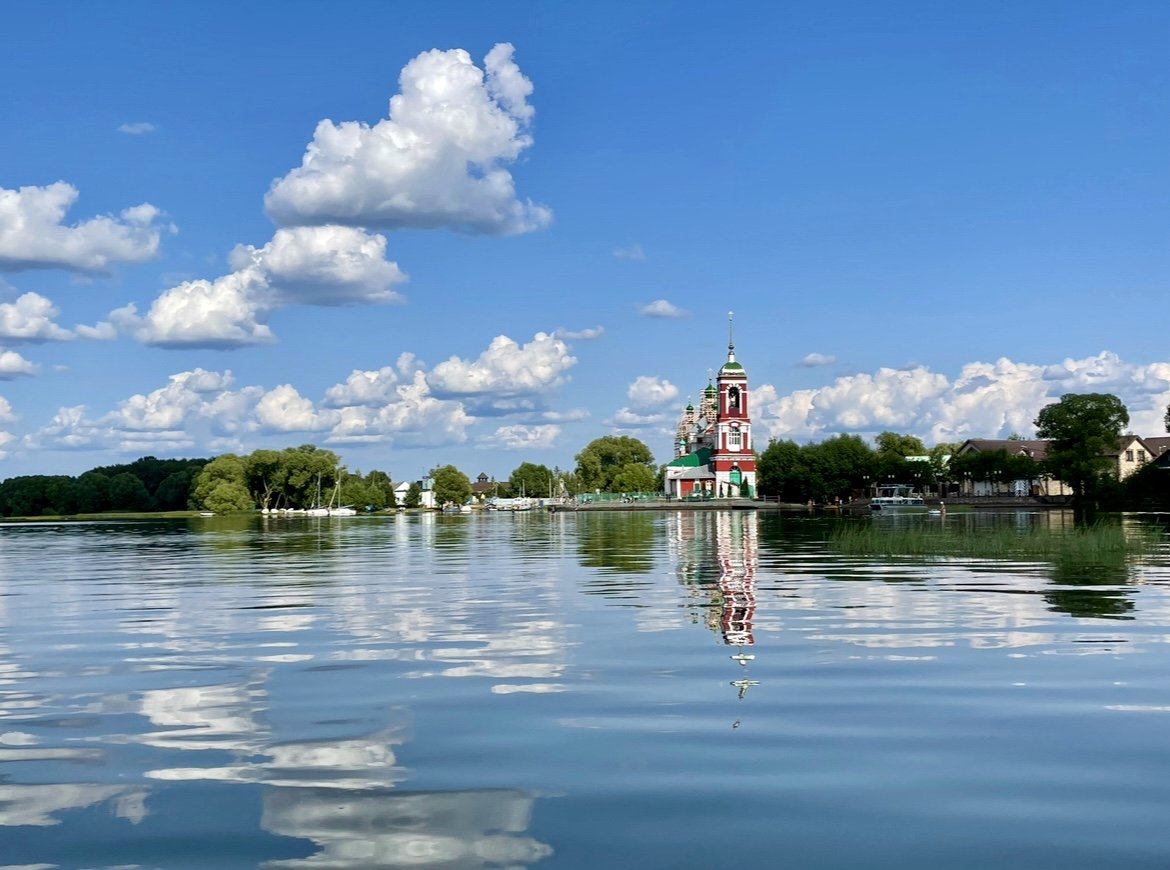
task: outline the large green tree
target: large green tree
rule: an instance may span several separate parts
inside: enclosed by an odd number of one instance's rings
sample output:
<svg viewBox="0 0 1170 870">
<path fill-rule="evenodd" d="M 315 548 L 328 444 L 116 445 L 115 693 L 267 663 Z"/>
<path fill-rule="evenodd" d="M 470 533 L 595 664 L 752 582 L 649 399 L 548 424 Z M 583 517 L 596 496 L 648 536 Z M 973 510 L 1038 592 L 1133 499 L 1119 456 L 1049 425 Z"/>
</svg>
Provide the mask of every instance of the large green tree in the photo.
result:
<svg viewBox="0 0 1170 870">
<path fill-rule="evenodd" d="M 468 476 L 452 465 L 446 465 L 435 469 L 431 474 L 437 504 L 441 505 L 449 503 L 457 505 L 463 505 L 471 495 L 471 484 Z"/>
<path fill-rule="evenodd" d="M 807 500 L 804 484 L 805 472 L 801 457 L 801 447 L 791 440 L 772 440 L 757 459 L 757 485 L 761 495 L 791 502 Z"/>
<path fill-rule="evenodd" d="M 625 492 L 642 491 L 623 485 L 631 482 L 643 484 L 648 480 L 633 468 L 641 466 L 650 472 L 648 489 L 653 488 L 656 471 L 653 455 L 648 446 L 636 438 L 610 435 L 593 440 L 575 456 L 577 464 L 576 473 L 581 491 Z"/>
<path fill-rule="evenodd" d="M 289 506 L 279 503 L 284 494 L 288 471 L 283 462 L 284 456 L 281 452 L 269 449 L 257 449 L 247 456 L 244 461 L 246 484 L 252 498 L 261 509 Z"/>
<path fill-rule="evenodd" d="M 909 456 L 919 456 L 927 453 L 923 443 L 918 437 L 912 435 L 895 433 L 891 431 L 886 431 L 876 436 L 875 441 L 877 452 L 882 458 L 891 457 L 905 458 Z"/>
<path fill-rule="evenodd" d="M 326 503 L 335 484 L 340 468 L 340 458 L 331 451 L 307 444 L 294 448 L 286 448 L 281 454 L 279 469 L 282 479 L 281 495 L 286 505 L 299 507 L 309 507 L 318 502 Z"/>
<path fill-rule="evenodd" d="M 863 491 L 876 477 L 877 461 L 875 451 L 858 436 L 841 434 L 820 443 L 799 445 L 792 441 L 772 441 L 759 457 L 757 464 L 758 484 L 762 494 L 799 504 L 809 500 L 828 502 L 838 497 L 846 500 Z"/>
<path fill-rule="evenodd" d="M 508 481 L 510 491 L 517 495 L 523 494 L 529 497 L 548 497 L 553 490 L 555 484 L 552 470 L 542 464 L 523 462 L 511 474 Z"/>
<path fill-rule="evenodd" d="M 416 481 L 410 484 L 404 497 L 404 507 L 409 508 L 417 508 L 420 506 L 422 497 L 422 490 L 418 482 Z"/>
<path fill-rule="evenodd" d="M 245 460 L 234 454 L 224 454 L 205 465 L 196 478 L 192 492 L 192 501 L 197 507 L 219 513 L 227 513 L 248 510 L 254 506 L 246 484 Z"/>
<path fill-rule="evenodd" d="M 1129 415 L 1121 400 L 1111 394 L 1065 394 L 1058 402 L 1042 408 L 1035 421 L 1038 437 L 1050 440 L 1046 467 L 1051 474 L 1070 485 L 1077 501 L 1092 497 L 1100 490 L 1111 469 L 1109 454 L 1117 451 L 1118 439 L 1129 422 Z"/>
<path fill-rule="evenodd" d="M 853 492 L 862 490 L 875 473 L 875 453 L 860 436 L 841 434 L 818 444 L 808 445 L 804 450 L 806 456 L 805 461 L 812 471 L 819 484 L 819 490 L 809 495 L 817 500 L 827 502 L 838 497 L 845 501 L 849 500 Z"/>
<path fill-rule="evenodd" d="M 365 478 L 370 504 L 378 509 L 382 509 L 397 506 L 394 485 L 388 472 L 380 470 L 373 470 L 368 473 Z"/>
</svg>

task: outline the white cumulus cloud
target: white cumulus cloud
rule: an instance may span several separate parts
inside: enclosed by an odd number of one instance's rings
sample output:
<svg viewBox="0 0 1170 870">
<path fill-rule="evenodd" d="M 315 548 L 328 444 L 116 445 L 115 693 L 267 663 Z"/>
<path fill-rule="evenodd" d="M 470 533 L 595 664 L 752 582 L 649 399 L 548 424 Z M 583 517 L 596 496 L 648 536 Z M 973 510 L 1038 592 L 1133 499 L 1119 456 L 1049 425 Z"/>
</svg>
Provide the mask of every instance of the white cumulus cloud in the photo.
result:
<svg viewBox="0 0 1170 870">
<path fill-rule="evenodd" d="M 273 342 L 274 336 L 267 322 L 272 313 L 290 304 L 335 305 L 395 302 L 401 298 L 392 288 L 406 278 L 395 263 L 385 260 L 386 238 L 351 227 L 326 226 L 278 229 L 269 243 L 262 247 L 238 246 L 229 257 L 233 272 L 211 281 L 203 279 L 186 281 L 164 292 L 153 302 L 148 312 L 140 318 L 132 305 L 110 316 L 146 344 L 168 347 L 189 346 L 228 348 Z"/>
<path fill-rule="evenodd" d="M 58 341 L 68 341 L 79 337 L 91 339 L 110 340 L 117 334 L 110 323 L 100 322 L 94 326 L 80 325 L 71 330 L 60 326 L 55 321 L 59 311 L 51 300 L 34 292 L 26 292 L 10 303 L 0 303 L 0 341 L 9 344 L 23 343 L 30 344 Z"/>
<path fill-rule="evenodd" d="M 158 251 L 160 236 L 159 219 L 162 213 L 152 205 L 144 204 L 126 209 L 117 217 L 106 215 L 68 225 L 63 223 L 67 212 L 79 196 L 78 190 L 67 182 L 60 181 L 43 187 L 28 186 L 17 189 L 0 188 L 0 271 L 17 271 L 36 268 L 55 268 L 84 273 L 104 274 L 117 262 L 138 263 L 153 259 Z"/>
<path fill-rule="evenodd" d="M 387 366 L 373 371 L 353 370 L 344 383 L 332 386 L 325 393 L 324 407 L 341 408 L 354 406 L 375 407 L 393 402 L 398 387 L 403 381 L 412 382 L 420 366 L 413 354 L 401 353 L 394 367 Z"/>
<path fill-rule="evenodd" d="M 495 432 L 479 441 L 482 445 L 511 450 L 530 449 L 542 449 L 554 447 L 562 427 L 552 424 L 541 424 L 532 426 L 522 425 L 510 425 L 498 427 Z"/>
<path fill-rule="evenodd" d="M 21 295 L 13 303 L 0 303 L 0 340 L 9 343 L 19 342 L 36 343 L 68 340 L 74 337 L 72 332 L 59 326 L 55 321 L 59 311 L 49 299 L 33 292 L 28 292 Z"/>
<path fill-rule="evenodd" d="M 386 237 L 343 225 L 278 229 L 271 241 L 261 248 L 240 245 L 231 252 L 229 263 L 235 272 L 244 272 L 254 267 L 264 276 L 271 298 L 268 304 L 273 307 L 297 303 L 328 306 L 402 301 L 393 288 L 407 279 L 396 263 L 386 260 Z"/>
<path fill-rule="evenodd" d="M 14 351 L 6 350 L 0 350 L 0 380 L 11 380 L 18 377 L 35 375 L 39 370 L 39 366 L 29 361 Z"/>
<path fill-rule="evenodd" d="M 554 338 L 565 340 L 582 340 L 586 341 L 599 339 L 604 335 L 605 329 L 601 326 L 591 328 L 587 328 L 580 330 L 570 330 L 562 328 L 558 328 L 552 333 Z"/>
<path fill-rule="evenodd" d="M 637 377 L 628 388 L 627 393 L 631 407 L 642 410 L 657 408 L 675 401 L 679 394 L 678 388 L 669 381 L 655 377 L 642 375 Z"/>
<path fill-rule="evenodd" d="M 356 406 L 340 409 L 337 421 L 326 440 L 330 444 L 389 442 L 402 446 L 438 446 L 461 443 L 467 440 L 467 431 L 474 421 L 459 401 L 443 400 L 432 395 L 424 371 L 418 370 L 407 380 L 396 387 L 392 401 L 377 407 Z"/>
<path fill-rule="evenodd" d="M 533 143 L 529 130 L 533 109 L 526 101 L 533 87 L 514 62 L 512 45 L 498 44 L 487 54 L 482 71 L 464 49 L 426 51 L 409 62 L 399 75 L 400 92 L 391 98 L 388 116 L 372 126 L 356 121 L 320 121 L 300 166 L 273 183 L 264 201 L 269 216 L 280 225 L 339 224 L 385 228 L 447 228 L 474 233 L 513 234 L 542 229 L 552 220 L 548 208 L 517 198 L 512 177 L 506 167 Z"/>
<path fill-rule="evenodd" d="M 253 267 L 240 272 L 234 272 L 211 281 L 200 279 L 184 282 L 166 291 L 155 300 L 145 315 L 139 317 L 133 304 L 111 313 L 111 319 L 119 326 L 130 331 L 143 343 L 163 347 L 191 346 L 213 348 L 231 348 L 272 342 L 276 339 L 264 321 L 271 312 L 267 284 L 261 271 Z"/>
<path fill-rule="evenodd" d="M 764 437 L 820 440 L 842 432 L 870 437 L 887 430 L 916 435 L 927 443 L 960 442 L 969 438 L 1003 438 L 1015 432 L 1026 437 L 1034 434 L 1033 422 L 1041 409 L 1068 393 L 1106 392 L 1118 396 L 1130 412 L 1130 430 L 1140 435 L 1161 435 L 1164 429 L 1163 416 L 1170 401 L 1170 362 L 1141 365 L 1125 362 L 1115 354 L 1107 351 L 1098 356 L 1048 365 L 1021 363 L 1002 358 L 993 363 L 975 362 L 965 365 L 954 379 L 920 366 L 907 370 L 886 369 L 843 377 L 826 386 L 780 395 L 772 385 L 763 385 L 752 390 L 753 421 Z"/>
<path fill-rule="evenodd" d="M 687 316 L 688 312 L 676 306 L 665 299 L 659 299 L 642 306 L 639 310 L 642 315 L 650 317 L 666 319 L 677 319 Z"/>
<path fill-rule="evenodd" d="M 4 397 L 0 396 L 0 424 L 4 424 L 15 422 L 17 418 L 13 412 L 10 403 Z M 15 436 L 11 433 L 6 431 L 0 430 L 0 459 L 4 459 L 8 457 L 8 453 L 6 447 L 15 440 Z"/>
<path fill-rule="evenodd" d="M 214 372 L 198 368 L 194 370 L 171 375 L 166 386 L 145 394 L 136 394 L 120 403 L 117 409 L 101 419 L 100 424 L 113 426 L 120 430 L 149 431 L 178 429 L 192 411 L 199 412 L 211 396 L 222 393 L 233 382 L 231 372 Z"/>
<path fill-rule="evenodd" d="M 263 431 L 278 432 L 304 432 L 321 431 L 331 428 L 336 421 L 336 412 L 318 412 L 310 400 L 300 395 L 294 387 L 288 384 L 284 384 L 269 391 L 258 401 L 255 410 L 256 417 Z"/>
<path fill-rule="evenodd" d="M 800 366 L 812 368 L 831 365 L 836 362 L 836 356 L 813 352 L 804 356 L 800 362 Z"/>
<path fill-rule="evenodd" d="M 522 346 L 507 336 L 497 336 L 476 360 L 468 361 L 455 357 L 436 365 L 426 378 L 436 396 L 472 399 L 481 413 L 504 412 L 539 408 L 544 393 L 562 385 L 566 379 L 566 373 L 576 362 L 564 341 L 539 331 L 531 341 Z"/>
<path fill-rule="evenodd" d="M 620 430 L 625 429 L 652 427 L 663 427 L 671 419 L 669 415 L 664 413 L 640 413 L 627 407 L 622 407 L 615 412 L 612 418 L 606 421 L 607 425 Z"/>
</svg>

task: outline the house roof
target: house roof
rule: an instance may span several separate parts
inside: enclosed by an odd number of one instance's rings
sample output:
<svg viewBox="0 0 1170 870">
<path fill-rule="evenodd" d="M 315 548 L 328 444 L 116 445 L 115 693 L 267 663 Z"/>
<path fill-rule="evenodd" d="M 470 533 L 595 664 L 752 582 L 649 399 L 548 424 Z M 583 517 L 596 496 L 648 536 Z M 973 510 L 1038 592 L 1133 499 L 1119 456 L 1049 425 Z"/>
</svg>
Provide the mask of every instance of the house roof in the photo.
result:
<svg viewBox="0 0 1170 870">
<path fill-rule="evenodd" d="M 1001 439 L 970 439 L 962 444 L 956 454 L 961 455 L 976 452 L 987 452 L 1004 451 L 1010 454 L 1023 455 L 1028 456 L 1036 460 L 1046 459 L 1049 441 L 1043 440 Z"/>
<path fill-rule="evenodd" d="M 1156 456 L 1163 454 L 1170 449 L 1170 436 L 1161 436 L 1157 437 L 1147 437 L 1142 439 L 1151 453 Z"/>
<path fill-rule="evenodd" d="M 1135 443 L 1141 446 L 1149 452 L 1149 450 L 1144 439 L 1132 434 L 1125 434 L 1118 437 L 1115 451 L 1105 454 L 1109 456 L 1117 456 L 1127 449 L 1132 449 Z"/>
<path fill-rule="evenodd" d="M 709 470 L 706 466 L 700 467 L 690 468 L 674 477 L 675 480 L 698 480 L 715 479 L 715 474 Z"/>
</svg>

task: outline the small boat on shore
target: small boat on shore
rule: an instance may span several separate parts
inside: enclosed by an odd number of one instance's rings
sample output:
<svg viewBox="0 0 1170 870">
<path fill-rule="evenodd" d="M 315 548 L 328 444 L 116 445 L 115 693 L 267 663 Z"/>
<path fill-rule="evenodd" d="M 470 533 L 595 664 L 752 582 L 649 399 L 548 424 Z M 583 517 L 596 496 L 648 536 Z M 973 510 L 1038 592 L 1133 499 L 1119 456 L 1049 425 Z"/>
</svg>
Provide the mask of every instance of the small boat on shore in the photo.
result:
<svg viewBox="0 0 1170 870">
<path fill-rule="evenodd" d="M 920 493 L 914 492 L 910 485 L 900 484 L 886 484 L 878 486 L 878 495 L 871 499 L 869 505 L 870 510 L 876 512 L 907 511 L 926 511 L 926 502 Z"/>
</svg>

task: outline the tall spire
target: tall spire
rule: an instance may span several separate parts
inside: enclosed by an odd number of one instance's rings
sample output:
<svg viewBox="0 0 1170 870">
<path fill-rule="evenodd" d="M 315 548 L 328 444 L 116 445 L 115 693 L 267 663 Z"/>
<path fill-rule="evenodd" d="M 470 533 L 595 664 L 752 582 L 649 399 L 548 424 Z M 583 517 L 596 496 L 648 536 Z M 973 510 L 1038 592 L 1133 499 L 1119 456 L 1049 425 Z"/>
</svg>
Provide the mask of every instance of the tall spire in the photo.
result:
<svg viewBox="0 0 1170 870">
<path fill-rule="evenodd" d="M 728 314 L 729 325 L 728 362 L 734 362 L 735 360 L 733 333 L 733 322 L 734 312 L 730 310 Z"/>
</svg>

